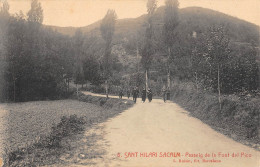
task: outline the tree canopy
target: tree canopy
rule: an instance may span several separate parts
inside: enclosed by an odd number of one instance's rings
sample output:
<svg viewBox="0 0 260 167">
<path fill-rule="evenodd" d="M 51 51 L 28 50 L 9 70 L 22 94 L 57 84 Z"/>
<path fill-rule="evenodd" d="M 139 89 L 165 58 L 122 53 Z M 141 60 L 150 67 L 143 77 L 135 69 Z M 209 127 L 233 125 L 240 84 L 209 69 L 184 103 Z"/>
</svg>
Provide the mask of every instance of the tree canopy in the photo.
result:
<svg viewBox="0 0 260 167">
<path fill-rule="evenodd" d="M 39 23 L 41 24 L 43 21 L 43 10 L 41 6 L 41 3 L 37 1 L 39 0 L 32 0 L 31 4 L 31 8 L 27 14 L 28 18 L 29 23 L 30 22 Z"/>
</svg>

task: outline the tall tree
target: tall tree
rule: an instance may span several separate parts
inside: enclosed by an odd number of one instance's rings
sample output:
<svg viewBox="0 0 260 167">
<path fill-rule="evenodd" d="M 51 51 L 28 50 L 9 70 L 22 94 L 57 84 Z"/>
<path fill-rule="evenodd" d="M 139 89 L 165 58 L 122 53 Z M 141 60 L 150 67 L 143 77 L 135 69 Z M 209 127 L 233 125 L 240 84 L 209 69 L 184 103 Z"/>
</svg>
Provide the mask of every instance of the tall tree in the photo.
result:
<svg viewBox="0 0 260 167">
<path fill-rule="evenodd" d="M 165 5 L 164 23 L 164 35 L 165 45 L 167 46 L 168 58 L 167 64 L 168 68 L 167 77 L 167 86 L 169 90 L 170 88 L 170 82 L 171 84 L 170 75 L 170 60 L 173 53 L 173 47 L 174 43 L 176 40 L 177 33 L 176 32 L 176 27 L 178 26 L 179 22 L 179 4 L 178 0 L 166 0 L 165 3 L 166 7 Z"/>
<path fill-rule="evenodd" d="M 7 90 L 6 86 L 6 82 L 4 79 L 4 72 L 6 69 L 7 64 L 6 59 L 6 50 L 5 46 L 7 42 L 7 37 L 8 27 L 9 21 L 8 23 L 9 15 L 9 5 L 7 1 L 8 0 L 4 0 L 2 3 L 2 7 L 0 9 L 0 100 L 4 100 L 5 96 L 3 95 L 6 94 Z"/>
<path fill-rule="evenodd" d="M 103 19 L 101 23 L 100 28 L 101 34 L 105 42 L 105 51 L 103 59 L 103 68 L 104 66 L 103 72 L 105 77 L 106 95 L 108 99 L 108 78 L 110 77 L 111 69 L 109 62 L 111 55 L 112 41 L 115 29 L 115 25 L 117 17 L 117 16 L 114 10 L 108 10 L 107 13 Z"/>
<path fill-rule="evenodd" d="M 84 81 L 85 83 L 84 79 L 83 64 L 84 56 L 83 49 L 84 39 L 82 31 L 79 28 L 75 33 L 74 37 L 73 38 L 74 43 L 74 47 L 75 65 L 74 74 L 76 86 L 78 91 L 78 84 L 81 84 L 83 88 Z"/>
<path fill-rule="evenodd" d="M 8 30 L 6 34 L 6 38 L 7 38 L 5 42 L 6 56 L 7 65 L 5 75 L 5 79 L 7 83 L 8 81 L 8 96 L 15 102 L 17 99 L 17 92 L 19 79 L 21 78 L 21 74 L 24 66 L 22 63 L 26 59 L 22 59 L 22 56 L 24 52 L 24 50 L 23 46 L 25 42 L 25 36 L 24 38 L 25 31 L 24 26 L 25 28 L 25 20 L 15 18 L 11 18 L 10 21 L 8 25 Z"/>
<path fill-rule="evenodd" d="M 40 23 L 40 25 L 43 21 L 43 10 L 41 6 L 41 3 L 37 1 L 39 0 L 32 0 L 31 4 L 31 8 L 27 14 L 28 16 L 28 20 L 29 22 Z"/>
<path fill-rule="evenodd" d="M 3 16 L 9 16 L 9 9 L 10 7 L 7 1 L 8 0 L 4 0 L 2 4 L 1 11 L 0 9 L 0 14 Z"/>
<path fill-rule="evenodd" d="M 230 53 L 229 44 L 229 39 L 226 34 L 223 27 L 214 27 L 212 28 L 211 28 L 209 33 L 207 37 L 207 52 L 205 57 L 206 57 L 212 66 L 213 72 L 211 76 L 209 77 L 211 77 L 213 81 L 213 86 L 217 84 L 218 99 L 220 108 L 221 110 L 221 88 L 223 84 L 223 80 L 222 76 L 224 75 L 224 66 L 228 59 L 229 53 Z"/>
<path fill-rule="evenodd" d="M 142 54 L 141 62 L 145 70 L 146 86 L 146 91 L 148 87 L 148 72 L 150 68 L 152 61 L 152 57 L 154 53 L 153 38 L 154 33 L 153 24 L 153 20 L 154 14 L 156 10 L 157 6 L 157 1 L 155 0 L 148 0 L 147 3 L 148 20 L 147 21 L 148 25 L 146 29 L 145 37 L 145 41 L 144 45 L 142 49 L 141 56 Z"/>
</svg>

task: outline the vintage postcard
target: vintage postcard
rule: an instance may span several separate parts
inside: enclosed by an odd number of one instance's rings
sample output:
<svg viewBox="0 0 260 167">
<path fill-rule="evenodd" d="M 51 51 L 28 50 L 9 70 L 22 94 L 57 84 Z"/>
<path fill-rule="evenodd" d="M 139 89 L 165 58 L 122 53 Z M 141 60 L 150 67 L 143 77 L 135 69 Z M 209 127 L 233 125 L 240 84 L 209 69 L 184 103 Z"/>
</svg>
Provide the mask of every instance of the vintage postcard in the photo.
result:
<svg viewBox="0 0 260 167">
<path fill-rule="evenodd" d="M 260 54 L 260 0 L 255 0 L 0 0 L 0 167 L 164 167 L 260 167 Z"/>
</svg>

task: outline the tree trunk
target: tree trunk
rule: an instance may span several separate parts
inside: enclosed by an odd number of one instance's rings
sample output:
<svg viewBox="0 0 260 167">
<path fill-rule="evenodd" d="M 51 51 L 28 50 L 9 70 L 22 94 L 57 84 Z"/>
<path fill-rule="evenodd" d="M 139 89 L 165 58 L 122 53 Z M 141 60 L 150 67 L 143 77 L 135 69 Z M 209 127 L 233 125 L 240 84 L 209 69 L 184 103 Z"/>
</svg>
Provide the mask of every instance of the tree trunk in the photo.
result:
<svg viewBox="0 0 260 167">
<path fill-rule="evenodd" d="M 198 79 L 197 72 L 195 72 L 196 85 L 196 91 L 198 94 Z"/>
<path fill-rule="evenodd" d="M 137 72 L 139 72 L 139 51 L 137 46 L 137 56 L 136 54 L 137 62 Z"/>
<path fill-rule="evenodd" d="M 13 93 L 14 98 L 14 102 L 16 102 L 16 84 L 15 77 L 13 77 L 13 83 L 14 95 Z"/>
<path fill-rule="evenodd" d="M 218 64 L 218 98 L 220 109 L 220 111 L 222 107 L 221 104 L 221 96 L 220 83 L 220 67 Z"/>
<path fill-rule="evenodd" d="M 68 90 L 69 93 L 69 77 L 67 80 Z"/>
<path fill-rule="evenodd" d="M 108 81 L 106 79 L 105 84 L 105 88 L 106 94 L 106 98 L 108 98 Z"/>
<path fill-rule="evenodd" d="M 146 82 L 146 89 L 145 87 L 146 91 L 146 95 L 147 97 L 148 84 L 148 71 L 147 69 L 145 74 Z"/>
<path fill-rule="evenodd" d="M 76 88 L 77 96 L 78 98 L 78 84 L 76 84 Z"/>
<path fill-rule="evenodd" d="M 168 54 L 167 67 L 168 68 L 167 71 L 167 87 L 169 90 L 171 85 L 169 84 L 171 83 L 170 76 L 170 64 L 169 64 L 171 49 L 170 51 L 170 47 L 168 47 Z"/>
</svg>

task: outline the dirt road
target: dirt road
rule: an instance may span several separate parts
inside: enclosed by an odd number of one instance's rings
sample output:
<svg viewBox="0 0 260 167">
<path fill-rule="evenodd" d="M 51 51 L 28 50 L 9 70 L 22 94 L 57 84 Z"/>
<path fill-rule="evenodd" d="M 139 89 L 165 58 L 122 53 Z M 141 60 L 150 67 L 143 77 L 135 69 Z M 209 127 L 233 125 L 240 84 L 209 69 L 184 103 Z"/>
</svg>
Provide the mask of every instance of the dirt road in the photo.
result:
<svg viewBox="0 0 260 167">
<path fill-rule="evenodd" d="M 104 134 L 104 140 L 100 143 L 107 153 L 104 158 L 99 161 L 97 166 L 109 166 L 114 167 L 118 166 L 127 167 L 152 167 L 168 167 L 172 166 L 179 167 L 254 167 L 259 167 L 259 152 L 232 140 L 225 136 L 215 131 L 197 119 L 189 116 L 188 112 L 183 109 L 176 104 L 169 102 L 165 103 L 161 100 L 154 100 L 150 103 L 141 103 L 140 97 L 136 105 L 118 116 L 102 124 L 102 128 L 95 129 L 95 133 Z M 204 154 L 208 154 L 207 158 Z"/>
</svg>

